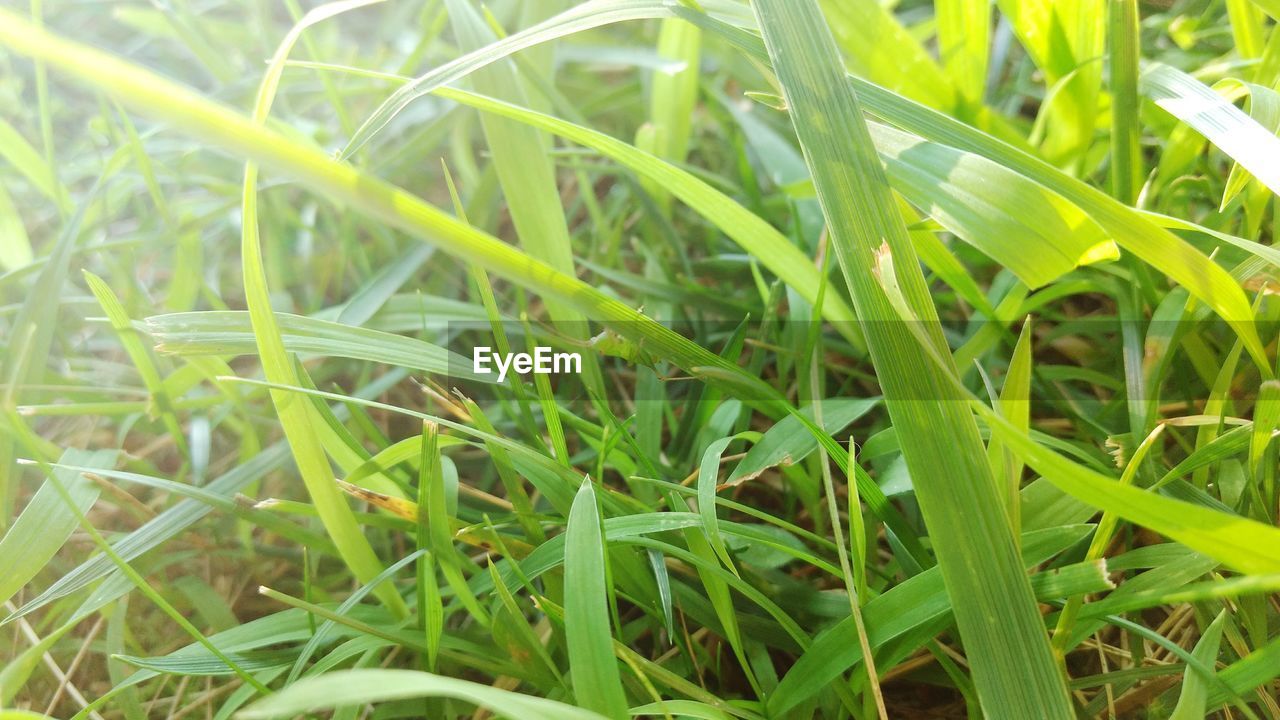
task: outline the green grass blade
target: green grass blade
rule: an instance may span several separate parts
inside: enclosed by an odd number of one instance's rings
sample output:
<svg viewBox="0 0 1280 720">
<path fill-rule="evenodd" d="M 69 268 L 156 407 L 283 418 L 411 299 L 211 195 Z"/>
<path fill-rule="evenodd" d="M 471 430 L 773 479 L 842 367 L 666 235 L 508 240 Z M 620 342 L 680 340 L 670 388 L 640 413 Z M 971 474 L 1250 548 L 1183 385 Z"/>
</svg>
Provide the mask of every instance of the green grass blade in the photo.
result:
<svg viewBox="0 0 1280 720">
<path fill-rule="evenodd" d="M 417 584 L 417 602 L 416 615 L 418 628 L 423 634 L 427 649 L 426 666 L 428 670 L 435 671 L 443 630 L 444 612 L 432 549 L 436 544 L 436 536 L 432 534 L 432 521 L 442 519 L 432 517 L 432 495 L 442 495 L 442 488 L 438 491 L 433 489 L 437 478 L 441 475 L 438 445 L 438 425 L 425 420 L 422 425 L 422 438 L 418 480 L 416 544 L 421 554 L 416 564 Z M 446 537 L 446 551 L 451 562 L 453 549 L 446 517 L 443 533 Z"/>
<path fill-rule="evenodd" d="M 450 88 L 440 88 L 434 94 L 475 108 L 535 126 L 595 150 L 638 173 L 675 196 L 712 222 L 771 271 L 811 301 L 815 301 L 818 276 L 811 262 L 783 235 L 759 217 L 706 182 L 672 164 L 605 134 L 570 122 L 494 99 Z M 829 296 L 824 302 L 825 316 L 839 327 L 856 319 L 847 304 L 837 297 Z"/>
<path fill-rule="evenodd" d="M 78 525 L 76 516 L 63 501 L 51 483 L 45 482 L 36 492 L 16 520 L 0 540 L 0 605 L 11 598 L 51 560 Z M 81 473 L 59 468 L 55 470 L 59 475 L 67 493 L 81 513 L 87 512 L 99 495 L 99 487 Z M 106 467 L 114 463 L 114 452 L 106 451 L 91 452 L 73 449 L 62 454 L 62 461 L 79 465 Z"/>
<path fill-rule="evenodd" d="M 946 620 L 951 603 L 940 568 L 928 569 L 867 602 L 862 609 L 871 647 L 878 650 L 895 640 L 922 629 L 931 630 L 930 637 L 951 624 Z M 798 660 L 769 699 L 769 711 L 776 716 L 786 712 L 813 695 L 863 659 L 862 653 L 856 642 L 849 641 L 855 633 L 854 620 L 850 617 L 817 636 L 813 644 Z M 1089 526 L 1078 525 L 1057 527 L 1024 533 L 1020 543 L 1024 553 L 1023 560 L 1028 568 L 1051 558 L 1087 536 Z"/>
<path fill-rule="evenodd" d="M 313 318 L 283 313 L 275 313 L 284 347 L 288 352 L 326 357 L 342 357 L 377 362 L 484 383 L 494 383 L 494 375 L 476 375 L 470 372 L 471 360 L 438 345 L 400 335 Z M 248 313 L 243 311 L 200 311 L 153 316 L 145 319 L 145 328 L 156 342 L 158 351 L 181 356 L 218 355 L 240 355 L 256 353 L 256 343 Z"/>
<path fill-rule="evenodd" d="M 567 225 L 560 201 L 554 166 L 548 153 L 551 148 L 551 139 L 531 127 L 490 115 L 481 115 L 481 124 L 511 218 L 521 245 L 531 255 L 541 259 L 563 274 L 574 276 L 574 259 Z M 452 24 L 462 46 L 474 50 L 494 41 L 492 32 L 467 0 L 446 0 Z M 524 105 L 525 91 L 510 63 L 496 63 L 472 73 L 471 80 L 482 94 L 507 98 Z M 583 316 L 557 298 L 547 298 L 547 311 L 552 320 L 576 323 Z"/>
<path fill-rule="evenodd" d="M 464 680 L 408 670 L 384 669 L 360 669 L 335 672 L 312 678 L 305 678 L 287 688 L 244 709 L 236 716 L 248 720 L 266 720 L 291 717 L 312 711 L 337 707 L 423 697 L 449 697 L 476 705 L 512 720 L 602 720 L 603 715 L 559 702 L 508 691 Z"/>
<path fill-rule="evenodd" d="M 787 417 L 775 424 L 752 446 L 729 474 L 728 483 L 737 484 L 751 480 L 770 467 L 800 463 L 818 447 L 818 442 L 796 417 Z M 830 398 L 822 401 L 823 426 L 829 435 L 837 435 L 855 421 L 875 408 L 880 402 L 878 398 Z M 812 418 L 814 411 L 811 405 L 802 410 L 802 414 Z"/>
<path fill-rule="evenodd" d="M 6 160 L 38 190 L 65 211 L 70 206 L 66 189 L 59 180 L 54 168 L 50 166 L 40 152 L 30 145 L 14 127 L 4 120 L 0 118 L 0 156 Z"/>
<path fill-rule="evenodd" d="M 898 20 L 890 10 L 880 3 L 866 2 L 846 2 L 842 0 L 823 0 L 822 7 L 838 43 L 855 74 L 936 109 L 948 111 L 955 107 L 957 94 L 951 79 L 924 46 Z"/>
<path fill-rule="evenodd" d="M 523 49 L 534 47 L 554 38 L 618 22 L 655 17 L 670 17 L 673 13 L 659 0 L 594 0 L 580 4 L 543 22 L 458 58 L 425 74 L 399 89 L 378 107 L 360 127 L 341 154 L 347 157 L 367 143 L 410 104 L 434 90 Z"/>
<path fill-rule="evenodd" d="M 127 562 L 156 547 L 182 532 L 211 511 L 213 507 L 198 501 L 189 499 L 181 501 L 114 543 L 113 548 L 117 555 Z M 115 566 L 108 557 L 100 554 L 91 558 L 64 575 L 39 594 L 21 606 L 3 622 L 7 623 L 32 612 L 56 600 L 66 597 L 111 574 Z M 230 498 L 238 491 L 283 465 L 288 457 L 288 447 L 282 442 L 266 449 L 256 457 L 208 483 L 204 489 Z M 97 599 L 104 604 L 115 598 Z"/>
<path fill-rule="evenodd" d="M 967 103 L 981 105 L 986 85 L 991 19 L 991 6 L 987 0 L 936 0 L 935 9 L 938 31 L 939 52 L 945 70 Z"/>
<path fill-rule="evenodd" d="M 1158 106 L 1196 130 L 1238 163 L 1273 192 L 1280 192 L 1280 139 L 1210 88 L 1189 75 L 1167 65 L 1154 63 L 1143 72 L 1140 81 L 1142 92 Z"/>
<path fill-rule="evenodd" d="M 333 481 L 333 473 L 317 428 L 325 422 L 310 403 L 289 393 L 272 391 L 273 403 L 303 481 L 324 525 L 346 563 L 360 582 L 368 583 L 384 569 L 364 535 L 342 493 Z M 264 373 L 268 381 L 292 385 L 300 383 L 294 365 L 285 348 L 278 322 L 272 309 L 262 255 L 258 224 L 257 164 L 251 160 L 245 166 L 241 212 L 242 233 L 241 250 L 245 298 Z M 302 32 L 309 24 L 342 11 L 369 3 L 358 1 L 332 4 L 299 22 L 280 44 L 259 87 L 252 123 L 265 125 L 288 54 Z M 374 592 L 396 615 L 407 615 L 407 607 L 395 588 L 389 585 L 380 585 Z"/>
<path fill-rule="evenodd" d="M 1206 703 L 1210 681 L 1188 667 L 1185 673 L 1183 685 L 1176 705 L 1169 720 L 1199 720 L 1207 716 Z M 1204 631 L 1191 655 L 1211 669 L 1218 655 L 1219 644 L 1222 637 L 1223 625 L 1226 618 L 1226 611 L 1222 611 Z"/>
<path fill-rule="evenodd" d="M 576 700 L 582 707 L 618 720 L 628 718 L 627 704 L 612 646 L 607 595 L 605 560 L 607 547 L 601 532 L 601 523 L 593 483 L 584 478 L 569 515 L 564 547 L 565 577 L 565 630 L 571 677 Z"/>
<path fill-rule="evenodd" d="M 116 295 L 102 279 L 86 270 L 83 277 L 101 306 L 150 395 L 153 405 L 147 414 L 154 416 L 159 415 L 173 442 L 183 455 L 189 454 L 179 420 L 174 411 L 173 402 L 165 388 L 159 372 L 151 355 L 146 348 Z"/>
<path fill-rule="evenodd" d="M 936 314 L 855 95 L 845 80 L 831 36 L 815 3 L 762 0 L 754 5 L 822 206 L 836 253 L 867 336 L 867 340 L 940 565 L 946 580 L 984 710 L 992 717 L 1072 718 L 1069 702 L 1007 522 L 1001 509 L 974 419 L 962 404 L 951 400 L 950 381 L 938 375 L 949 371 L 924 359 L 908 326 L 900 320 L 873 273 L 878 248 L 886 245 L 906 271 L 898 279 L 913 315 L 921 319 L 925 341 L 945 350 Z"/>
<path fill-rule="evenodd" d="M 1107 3 L 1109 18 L 1108 49 L 1109 59 L 1109 88 L 1112 96 L 1111 175 L 1112 194 L 1122 203 L 1134 204 L 1143 179 L 1140 131 L 1138 81 L 1140 53 L 1140 35 L 1138 5 L 1137 0 L 1117 0 Z"/>
<path fill-rule="evenodd" d="M 1092 140 L 1103 65 L 1095 60 L 1103 54 L 1106 16 L 1104 0 L 1061 0 L 1049 3 L 1038 0 L 997 0 L 997 5 L 1011 24 L 1020 42 L 1044 75 L 1048 86 L 1062 85 L 1055 100 L 1048 108 L 1049 130 L 1041 149 L 1052 160 L 1074 165 L 1081 161 Z"/>
<path fill-rule="evenodd" d="M 652 152 L 658 157 L 674 163 L 683 163 L 688 155 L 700 79 L 701 40 L 702 32 L 698 27 L 683 20 L 671 18 L 661 21 L 657 49 L 659 56 L 675 64 L 670 70 L 660 69 L 653 72 L 649 97 L 649 125 L 640 132 L 651 132 L 653 137 Z M 650 181 L 644 186 L 669 215 L 669 196 L 659 183 Z"/>
<path fill-rule="evenodd" d="M 992 136 L 860 78 L 847 79 L 862 96 L 868 111 L 889 123 L 927 139 L 986 157 L 1060 194 L 1096 221 L 1118 244 L 1178 282 L 1235 327 L 1259 368 L 1270 365 L 1252 322 L 1248 301 L 1226 272 L 1186 242 L 1111 197 L 997 137 Z M 743 50 L 767 62 L 768 56 L 759 39 L 719 20 L 656 0 L 605 0 L 599 4 L 588 2 L 541 24 L 458 59 L 412 82 L 382 105 L 365 126 L 369 133 L 375 132 L 410 103 L 447 82 L 519 50 L 577 32 L 627 20 L 669 17 L 673 12 L 683 18 L 719 32 Z"/>
<path fill-rule="evenodd" d="M 1185 241 L 1156 224 L 1146 215 L 1121 203 L 1107 194 L 1055 168 L 1048 163 L 1002 140 L 855 76 L 849 76 L 848 81 L 865 104 L 866 111 L 893 125 L 931 141 L 984 156 L 1054 191 L 1083 211 L 1096 222 L 1123 248 L 1173 279 L 1230 324 L 1242 339 L 1248 352 L 1261 372 L 1268 377 L 1274 374 L 1253 320 L 1253 313 L 1243 291 L 1229 273 Z M 728 36 L 753 55 L 765 61 L 769 56 L 757 38 L 736 33 Z M 729 33 L 722 25 L 712 23 L 708 26 Z"/>
<path fill-rule="evenodd" d="M 176 84 L 123 61 L 33 28 L 24 20 L 0 10 L 0 41 L 17 49 L 51 59 L 51 63 L 82 80 L 116 95 L 123 103 L 165 119 L 223 149 L 255 159 L 293 175 L 317 190 L 417 236 L 434 242 L 452 254 L 479 265 L 529 289 L 561 299 L 656 356 L 672 362 L 702 380 L 716 384 L 749 401 L 765 405 L 771 412 L 792 411 L 771 385 L 581 280 L 558 273 L 551 267 L 445 213 L 401 189 L 334 160 L 318 150 L 298 144 Z M 865 472 L 858 472 L 861 495 L 875 513 L 903 541 L 919 545 L 906 522 Z M 847 462 L 847 452 L 823 434 L 833 458 Z M 297 387 L 295 383 L 275 383 L 279 387 Z M 331 480 L 319 492 L 329 492 Z"/>
</svg>

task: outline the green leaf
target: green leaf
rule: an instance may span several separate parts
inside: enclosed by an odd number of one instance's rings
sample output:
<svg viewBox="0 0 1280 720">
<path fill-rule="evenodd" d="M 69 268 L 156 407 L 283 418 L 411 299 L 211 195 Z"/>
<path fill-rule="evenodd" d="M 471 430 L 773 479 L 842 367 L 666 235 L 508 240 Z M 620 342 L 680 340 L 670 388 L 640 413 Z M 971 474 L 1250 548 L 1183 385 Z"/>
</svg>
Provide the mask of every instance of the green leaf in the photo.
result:
<svg viewBox="0 0 1280 720">
<path fill-rule="evenodd" d="M 115 542 L 112 547 L 119 556 L 127 561 L 137 557 L 181 533 L 213 509 L 210 505 L 193 499 L 183 499 Z M 113 574 L 115 566 L 107 556 L 98 553 L 58 579 L 36 596 L 21 606 L 3 622 L 8 623 L 56 600 L 70 595 L 103 578 Z M 238 491 L 283 465 L 288 458 L 288 447 L 282 442 L 269 447 L 254 457 L 208 483 L 203 489 L 230 499 Z M 101 591 L 87 602 L 94 609 L 101 607 L 128 591 L 128 584 L 120 586 L 117 582 L 115 595 Z M 104 582 L 102 587 L 110 587 L 110 582 Z"/>
<path fill-rule="evenodd" d="M 797 464 L 818 448 L 818 443 L 811 432 L 795 416 L 789 416 L 776 423 L 755 443 L 730 474 L 727 483 L 736 484 L 748 481 L 772 466 Z M 830 398 L 823 401 L 822 412 L 825 429 L 830 435 L 837 435 L 853 422 L 879 404 L 880 398 Z M 812 406 L 801 410 L 802 415 L 812 418 L 814 410 Z"/>
<path fill-rule="evenodd" d="M 318 428 L 325 423 L 311 403 L 290 393 L 271 390 L 272 400 L 301 477 L 324 525 L 343 559 L 359 581 L 367 583 L 384 569 L 334 481 Z M 241 251 L 245 299 L 264 374 L 269 382 L 291 385 L 300 384 L 297 372 L 283 342 L 278 322 L 272 308 L 259 235 L 258 220 L 257 164 L 252 160 L 245 165 L 241 211 Z M 339 13 L 369 4 L 372 0 L 357 0 L 343 4 L 322 6 L 295 25 L 276 50 L 258 89 L 251 126 L 265 126 L 289 51 L 307 27 Z M 394 587 L 382 584 L 375 591 L 378 598 L 400 617 L 407 614 L 406 605 Z M 152 84 L 151 91 L 161 89 Z"/>
<path fill-rule="evenodd" d="M 265 720 L 289 717 L 321 709 L 424 697 L 447 697 L 473 704 L 512 720 L 600 720 L 603 716 L 595 712 L 554 701 L 504 690 L 478 683 L 416 671 L 393 669 L 356 669 L 331 672 L 320 676 L 305 678 L 266 698 L 261 699 L 238 713 L 237 717 L 247 720 Z"/>
<path fill-rule="evenodd" d="M 617 720 L 628 718 L 627 703 L 613 651 L 609 619 L 609 608 L 605 563 L 606 544 L 601 532 L 600 517 L 592 481 L 588 478 L 583 480 L 569 515 L 564 548 L 565 578 L 565 632 L 571 679 L 576 699 L 582 707 Z"/>
<path fill-rule="evenodd" d="M 706 182 L 672 164 L 605 134 L 567 121 L 490 98 L 449 88 L 441 88 L 434 91 L 436 95 L 494 114 L 534 126 L 595 150 L 634 171 L 679 199 L 715 225 L 807 300 L 815 303 L 819 277 L 811 260 L 790 241 L 767 222 Z M 829 292 L 823 303 L 825 317 L 834 323 L 837 330 L 849 338 L 857 319 L 847 304 Z"/>
<path fill-rule="evenodd" d="M 822 0 L 822 7 L 835 37 L 848 60 L 854 73 L 890 90 L 940 110 L 950 110 L 955 104 L 956 92 L 951 80 L 926 49 L 898 20 L 890 10 L 879 2 L 846 2 L 842 0 Z"/>
<path fill-rule="evenodd" d="M 1165 111 L 1192 127 L 1239 164 L 1273 192 L 1280 192 L 1280 138 L 1208 87 L 1189 75 L 1167 65 L 1153 62 L 1141 75 L 1140 84 L 1143 93 Z"/>
<path fill-rule="evenodd" d="M 1280 572 L 1280 560 L 1270 549 L 1280 544 L 1280 529 L 1247 519 L 1119 483 L 1095 471 L 1075 463 L 1040 445 L 980 403 L 973 404 L 996 434 L 1031 467 L 1061 490 L 1083 502 L 1149 528 L 1242 572 L 1264 574 Z"/>
<path fill-rule="evenodd" d="M 1031 288 L 1041 287 L 1080 265 L 1118 258 L 1118 249 L 1089 215 L 1057 194 L 988 159 L 873 123 L 871 127 L 875 146 L 885 160 L 888 177 L 894 189 L 962 239 L 983 251 L 999 264 L 1009 269 Z"/>
<path fill-rule="evenodd" d="M 868 112 L 897 127 L 931 141 L 984 156 L 1061 195 L 1098 223 L 1112 240 L 1173 279 L 1234 326 L 1258 366 L 1270 374 L 1268 359 L 1253 324 L 1248 302 L 1237 283 L 1224 270 L 1181 239 L 1157 226 L 1137 211 L 1064 172 L 1002 140 L 860 78 L 848 76 L 847 80 L 861 95 Z M 405 86 L 379 108 L 362 129 L 372 134 L 415 99 L 467 72 L 527 47 L 580 31 L 627 20 L 679 16 L 717 30 L 753 56 L 768 61 L 767 54 L 759 39 L 726 24 L 718 18 L 727 17 L 738 26 L 750 24 L 749 18 L 740 18 L 719 4 L 703 3 L 714 10 L 714 18 L 671 6 L 663 0 L 597 0 L 576 7 L 556 17 L 451 62 Z M 1074 13 L 1086 27 L 1093 16 L 1086 12 Z M 1028 11 L 1048 6 L 1023 1 Z M 1045 16 L 1045 32 L 1049 32 L 1052 16 Z M 1075 63 L 1068 54 L 1061 61 Z"/>
<path fill-rule="evenodd" d="M 559 197 L 554 168 L 549 152 L 551 140 L 534 128 L 490 115 L 481 115 L 481 125 L 516 233 L 524 250 L 565 275 L 574 276 L 574 262 L 567 224 Z M 467 0 L 444 0 L 452 25 L 462 47 L 474 50 L 491 42 L 496 38 Z M 523 86 L 510 63 L 496 63 L 477 70 L 469 76 L 481 93 L 511 99 L 523 105 L 525 94 Z M 567 321 L 574 327 L 583 319 L 578 311 L 557 298 L 547 298 L 547 314 L 555 321 Z"/>
<path fill-rule="evenodd" d="M 1189 668 L 1185 671 L 1183 684 L 1177 704 L 1170 716 L 1170 720 L 1200 720 L 1206 716 L 1208 688 L 1211 681 Z M 1212 668 L 1217 657 L 1227 611 L 1223 610 L 1203 632 L 1191 655 L 1206 666 Z"/>
<path fill-rule="evenodd" d="M 78 526 L 77 516 L 67 506 L 50 482 L 44 482 L 0 541 L 0 605 L 12 597 L 50 561 Z M 78 509 L 83 513 L 88 511 L 99 495 L 99 486 L 79 472 L 58 468 L 58 476 Z M 114 464 L 115 451 L 102 450 L 93 452 L 69 448 L 61 457 L 62 462 L 93 467 L 109 467 Z"/>
<path fill-rule="evenodd" d="M 477 375 L 471 372 L 471 360 L 438 345 L 399 335 L 320 319 L 276 312 L 276 317 L 285 349 L 289 352 L 327 357 L 342 357 L 383 363 L 455 378 L 487 383 L 495 382 L 494 375 Z M 153 316 L 145 319 L 145 327 L 156 342 L 158 351 L 184 356 L 199 355 L 239 355 L 255 353 L 257 348 L 248 312 L 242 311 L 203 311 Z"/>
<path fill-rule="evenodd" d="M 991 17 L 991 10 L 989 0 L 938 0 L 935 4 L 939 51 L 946 72 L 960 92 L 970 103 L 982 104 L 986 85 Z"/>
<path fill-rule="evenodd" d="M 1103 63 L 1096 61 L 1104 52 L 1106 5 L 1104 0 L 1058 0 L 1049 4 L 1038 0 L 997 0 L 997 5 L 1009 21 L 1015 34 L 1038 68 L 1044 73 L 1047 84 L 1058 89 L 1053 103 L 1047 105 L 1049 130 L 1041 151 L 1050 157 L 1073 163 L 1079 161 L 1091 142 L 1096 119 Z"/>
<path fill-rule="evenodd" d="M 658 55 L 672 62 L 672 69 L 658 69 L 653 73 L 649 99 L 650 130 L 655 138 L 653 153 L 658 157 L 674 163 L 683 163 L 688 155 L 701 72 L 700 62 L 702 30 L 683 20 L 671 18 L 662 21 L 657 44 Z M 666 194 L 660 184 L 651 182 L 646 187 L 661 203 L 666 204 Z"/>
<path fill-rule="evenodd" d="M 1268 446 L 1273 439 L 1274 432 L 1280 425 L 1280 381 L 1273 380 L 1262 383 L 1255 403 L 1253 428 L 1250 439 L 1249 460 L 1248 466 L 1251 476 L 1256 476 Z"/>
</svg>

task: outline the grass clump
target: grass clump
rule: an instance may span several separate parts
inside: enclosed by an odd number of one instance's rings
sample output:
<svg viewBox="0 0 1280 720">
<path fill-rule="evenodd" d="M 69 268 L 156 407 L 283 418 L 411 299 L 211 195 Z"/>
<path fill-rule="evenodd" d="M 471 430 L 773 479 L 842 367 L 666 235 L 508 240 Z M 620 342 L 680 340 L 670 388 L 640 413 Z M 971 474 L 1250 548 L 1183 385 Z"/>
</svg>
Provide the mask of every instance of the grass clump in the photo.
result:
<svg viewBox="0 0 1280 720">
<path fill-rule="evenodd" d="M 0 372 L 0 709 L 0 717 L 424 717 L 1280 718 L 1280 571 L 1276 431 L 1280 428 L 1273 200 L 1280 160 L 1280 39 L 1269 3 L 971 2 L 652 0 L 273 4 L 220 2 L 0 9 L 0 90 L 9 101 L 0 117 Z M 469 365 L 473 347 L 580 353 L 581 374 L 484 376 Z"/>
</svg>

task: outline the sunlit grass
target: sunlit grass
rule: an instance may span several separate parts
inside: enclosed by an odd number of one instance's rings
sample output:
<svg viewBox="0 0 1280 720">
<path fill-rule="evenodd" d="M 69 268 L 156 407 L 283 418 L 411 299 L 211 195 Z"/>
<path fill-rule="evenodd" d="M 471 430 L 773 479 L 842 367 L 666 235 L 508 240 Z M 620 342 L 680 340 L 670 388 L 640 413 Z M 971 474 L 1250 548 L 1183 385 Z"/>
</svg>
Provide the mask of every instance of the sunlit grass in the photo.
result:
<svg viewBox="0 0 1280 720">
<path fill-rule="evenodd" d="M 205 4 L 51 3 L 0 11 L 0 293 L 0 717 L 287 717 L 332 709 L 332 717 L 543 717 L 858 718 L 1280 717 L 1280 540 L 1275 433 L 1280 426 L 1273 192 L 1280 188 L 1280 43 L 1271 2 L 973 1 L 595 0 L 266 3 L 225 0 Z M 541 344 L 584 355 L 581 376 L 477 376 L 469 364 L 473 345 L 520 352 Z"/>
</svg>

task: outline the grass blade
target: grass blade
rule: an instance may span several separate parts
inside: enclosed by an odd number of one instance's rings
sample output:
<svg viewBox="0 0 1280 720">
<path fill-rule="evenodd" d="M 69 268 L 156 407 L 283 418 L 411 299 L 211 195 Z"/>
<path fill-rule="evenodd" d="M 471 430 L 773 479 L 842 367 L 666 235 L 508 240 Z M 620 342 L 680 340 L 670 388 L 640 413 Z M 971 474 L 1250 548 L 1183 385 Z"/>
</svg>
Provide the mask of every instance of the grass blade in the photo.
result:
<svg viewBox="0 0 1280 720">
<path fill-rule="evenodd" d="M 77 517 L 63 501 L 50 482 L 42 485 L 0 541 L 0 603 L 4 603 L 33 578 L 58 551 L 78 525 Z M 99 496 L 99 488 L 81 473 L 62 469 L 56 469 L 67 493 L 81 513 L 87 512 Z M 106 451 L 90 452 L 72 449 L 62 455 L 61 462 L 94 467 L 105 467 L 114 463 L 114 453 Z"/>
<path fill-rule="evenodd" d="M 602 720 L 600 714 L 562 703 L 512 692 L 469 681 L 414 671 L 389 669 L 360 669 L 335 672 L 318 677 L 305 678 L 268 698 L 260 700 L 241 711 L 237 716 L 246 720 L 266 720 L 290 717 L 312 711 L 336 707 L 423 697 L 448 697 L 474 704 L 511 720 Z"/>
<path fill-rule="evenodd" d="M 902 448 L 952 601 L 984 709 L 993 717 L 1072 718 L 1067 695 L 998 498 L 972 414 L 951 398 L 950 381 L 917 350 L 915 336 L 898 315 L 873 274 L 877 250 L 885 244 L 907 271 L 897 278 L 915 317 L 921 318 L 926 341 L 945 351 L 936 315 L 854 92 L 845 81 L 830 33 L 813 1 L 762 0 L 754 5 L 827 221 L 837 258 L 850 289 Z M 997 626 L 988 619 L 1003 618 Z"/>
<path fill-rule="evenodd" d="M 937 18 L 939 51 L 944 68 L 963 97 L 967 104 L 981 106 L 986 85 L 991 17 L 991 6 L 987 0 L 936 0 L 935 11 Z"/>
<path fill-rule="evenodd" d="M 1123 203 L 1134 204 L 1143 179 L 1140 133 L 1138 81 L 1140 52 L 1140 35 L 1138 5 L 1137 0 L 1116 0 L 1107 3 L 1109 18 L 1108 49 L 1109 57 L 1109 84 L 1112 97 L 1111 178 L 1113 195 Z"/>
<path fill-rule="evenodd" d="M 1155 63 L 1143 72 L 1140 82 L 1143 93 L 1165 111 L 1192 127 L 1238 163 L 1273 192 L 1280 192 L 1280 139 L 1210 88 L 1189 75 L 1167 65 Z"/>
<path fill-rule="evenodd" d="M 1207 716 L 1206 703 L 1210 681 L 1188 668 L 1185 673 L 1182 689 L 1176 705 L 1169 720 L 1199 720 Z M 1192 654 L 1200 662 L 1211 668 L 1218 655 L 1218 649 L 1222 634 L 1227 611 L 1222 611 L 1204 631 Z"/>
<path fill-rule="evenodd" d="M 570 511 L 565 538 L 565 633 L 570 666 L 570 676 L 577 701 L 583 707 L 616 720 L 624 720 L 629 716 L 626 698 L 613 652 L 608 610 L 605 559 L 607 546 L 601 534 L 600 517 L 593 484 L 589 479 L 584 479 Z"/>
<path fill-rule="evenodd" d="M 333 481 L 333 473 L 317 430 L 324 422 L 312 405 L 291 394 L 272 390 L 273 403 L 302 479 L 322 521 L 344 560 L 361 583 L 368 583 L 382 571 L 383 567 L 363 533 L 343 495 Z M 257 163 L 251 160 L 245 164 L 242 206 L 242 235 L 241 250 L 245 298 L 264 373 L 268 381 L 291 385 L 299 384 L 299 377 L 284 345 L 279 325 L 271 305 L 258 227 Z M 335 14 L 369 4 L 369 0 L 357 0 L 323 6 L 298 23 L 280 44 L 259 87 L 252 123 L 265 125 L 289 51 L 307 26 Z M 407 607 L 393 585 L 379 585 L 374 592 L 397 616 L 407 616 Z"/>
</svg>

